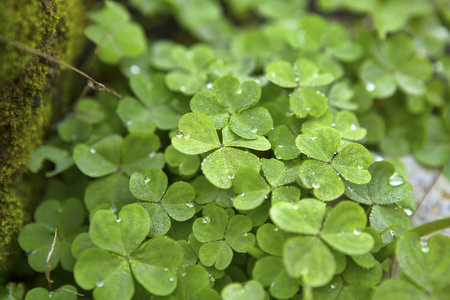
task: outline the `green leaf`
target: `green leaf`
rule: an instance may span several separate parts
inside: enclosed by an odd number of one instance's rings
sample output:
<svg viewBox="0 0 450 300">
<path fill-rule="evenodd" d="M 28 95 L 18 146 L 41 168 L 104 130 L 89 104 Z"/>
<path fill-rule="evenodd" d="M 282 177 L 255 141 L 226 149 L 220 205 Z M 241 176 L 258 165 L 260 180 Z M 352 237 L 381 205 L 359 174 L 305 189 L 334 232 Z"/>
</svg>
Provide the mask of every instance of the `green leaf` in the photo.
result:
<svg viewBox="0 0 450 300">
<path fill-rule="evenodd" d="M 366 169 L 371 165 L 372 159 L 370 152 L 363 146 L 359 144 L 353 143 L 341 149 L 334 159 L 332 163 L 333 168 L 343 177 L 347 180 L 351 182 L 359 184 L 363 184 L 368 183 L 371 179 L 370 172 Z"/>
<path fill-rule="evenodd" d="M 196 77 L 192 74 L 190 74 L 180 71 L 173 71 L 166 74 L 165 81 L 167 86 L 170 90 L 183 93 L 185 95 L 192 95 L 199 91 L 204 84 L 204 81 Z"/>
<path fill-rule="evenodd" d="M 270 192 L 270 188 L 264 180 L 259 174 L 259 172 L 253 169 L 249 168 L 241 168 L 234 174 L 234 178 L 232 179 L 233 185 L 233 191 L 239 195 L 235 197 L 233 203 L 234 207 L 239 210 L 250 210 L 254 209 L 260 205 L 267 197 Z"/>
<path fill-rule="evenodd" d="M 319 160 L 323 162 L 327 162 L 331 161 L 333 157 L 336 153 L 341 142 L 339 133 L 334 129 L 327 127 L 316 128 L 311 134 L 302 134 L 298 136 L 295 141 L 297 146 L 301 152 L 309 157 Z"/>
<path fill-rule="evenodd" d="M 382 66 L 379 65 L 369 60 L 364 63 L 361 68 L 360 72 L 360 76 L 363 83 L 367 91 L 370 92 L 375 96 L 379 98 L 387 98 L 393 95 L 396 90 L 396 83 L 394 75 Z"/>
<path fill-rule="evenodd" d="M 213 184 L 218 187 L 224 189 L 230 188 L 232 184 L 232 179 L 237 171 L 242 168 L 247 167 L 252 169 L 258 171 L 260 167 L 258 157 L 251 153 L 237 149 L 225 147 L 223 147 L 214 152 L 204 159 L 201 165 L 202 166 L 202 170 L 207 179 Z"/>
<path fill-rule="evenodd" d="M 251 233 L 247 233 L 252 230 L 252 222 L 248 216 L 240 215 L 234 215 L 230 220 L 226 230 L 225 239 L 226 241 L 234 251 L 244 253 L 248 250 L 252 248 L 255 242 L 255 236 Z"/>
<path fill-rule="evenodd" d="M 275 155 L 279 159 L 288 160 L 293 159 L 299 156 L 300 152 L 295 143 L 296 136 L 289 130 L 287 126 L 282 125 L 276 127 L 268 133 L 268 137 Z"/>
<path fill-rule="evenodd" d="M 294 205 L 285 202 L 281 202 L 273 205 L 270 211 L 270 216 L 275 225 L 283 230 L 289 232 L 314 235 L 318 233 L 322 225 L 322 222 L 325 215 L 326 207 L 325 203 L 314 199 L 303 199 Z"/>
<path fill-rule="evenodd" d="M 177 278 L 177 287 L 171 295 L 177 299 L 182 299 L 191 300 L 198 299 L 202 293 L 201 290 L 209 285 L 210 281 L 207 273 L 205 269 L 198 265 L 188 265 L 183 271 L 179 272 Z"/>
<path fill-rule="evenodd" d="M 74 277 L 77 284 L 82 288 L 86 290 L 90 290 L 94 289 L 93 296 L 97 299 L 130 299 L 134 293 L 134 286 L 129 264 L 125 259 L 107 251 L 97 248 L 92 248 L 83 252 L 75 264 L 74 273 Z"/>
<path fill-rule="evenodd" d="M 70 168 L 73 164 L 73 160 L 67 151 L 54 146 L 48 145 L 42 145 L 35 150 L 32 154 L 31 158 L 28 164 L 28 167 L 31 172 L 36 173 L 41 169 L 44 161 L 49 160 L 56 165 L 53 170 L 46 172 L 46 177 L 51 177 L 60 173 Z"/>
<path fill-rule="evenodd" d="M 191 175 L 195 174 L 198 170 L 200 166 L 200 160 L 198 156 L 193 155 L 189 155 L 182 153 L 177 150 L 170 144 L 165 151 L 165 159 L 168 165 L 172 167 L 177 167 L 181 175 Z"/>
<path fill-rule="evenodd" d="M 239 136 L 248 139 L 254 139 L 269 132 L 273 125 L 273 121 L 271 116 L 267 109 L 261 107 L 258 107 L 246 110 L 239 114 L 231 117 L 231 121 L 230 126 L 231 130 Z"/>
<path fill-rule="evenodd" d="M 383 243 L 386 244 L 390 243 L 394 238 L 394 237 L 398 237 L 409 230 L 413 229 L 413 225 L 411 219 L 404 210 L 397 207 L 381 206 L 377 205 L 373 207 L 373 208 L 370 214 L 370 226 L 377 230 L 382 236 Z"/>
<path fill-rule="evenodd" d="M 360 128 L 358 120 L 356 115 L 351 112 L 347 111 L 340 111 L 336 116 L 335 120 L 335 124 L 336 124 L 334 128 L 339 131 L 343 139 L 353 140 L 357 141 L 362 139 L 366 136 L 367 130 L 364 128 Z"/>
<path fill-rule="evenodd" d="M 203 217 L 196 220 L 195 221 L 192 228 L 194 234 L 197 240 L 204 243 L 214 241 L 221 240 L 225 235 L 225 230 L 227 226 L 228 222 L 228 217 L 226 213 L 223 209 L 218 207 L 214 205 L 209 205 L 203 208 Z"/>
<path fill-rule="evenodd" d="M 58 227 L 60 229 L 68 229 L 68 228 L 82 225 L 84 218 L 84 207 L 82 203 L 77 199 L 73 198 L 69 198 L 62 203 L 56 200 L 47 200 L 43 202 L 35 209 L 34 216 L 35 221 L 38 223 L 44 224 L 52 228 Z"/>
<path fill-rule="evenodd" d="M 428 297 L 421 293 L 421 291 L 414 285 L 408 282 L 398 279 L 391 279 L 384 281 L 376 291 L 372 299 L 379 300 L 384 300 L 407 299 L 411 299 L 424 300 L 428 298 Z"/>
<path fill-rule="evenodd" d="M 76 115 L 68 115 L 63 121 L 59 123 L 57 128 L 58 134 L 62 140 L 69 143 L 76 142 L 81 142 L 87 140 L 91 134 L 92 127 L 89 123 L 80 118 Z"/>
<path fill-rule="evenodd" d="M 151 223 L 150 229 L 148 233 L 149 236 L 163 236 L 168 232 L 171 227 L 171 221 L 168 215 L 159 203 L 139 203 L 139 205 L 143 207 L 147 212 L 152 222 Z"/>
<path fill-rule="evenodd" d="M 130 263 L 132 271 L 137 281 L 144 286 L 147 291 L 155 295 L 164 296 L 171 294 L 175 289 L 177 285 L 176 269 L 181 265 L 184 259 L 183 251 L 180 245 L 176 242 L 166 237 L 157 237 L 146 242 L 133 253 L 130 258 Z"/>
<path fill-rule="evenodd" d="M 351 199 L 364 204 L 372 205 L 376 204 L 385 205 L 399 202 L 407 198 L 412 192 L 412 185 L 403 181 L 396 172 L 394 166 L 390 163 L 386 161 L 382 161 L 380 162 L 376 162 L 370 166 L 368 170 L 370 173 L 372 178 L 370 182 L 364 185 L 349 183 L 351 182 L 345 182 L 346 187 L 345 194 Z"/>
<path fill-rule="evenodd" d="M 179 121 L 179 125 L 180 132 L 176 136 L 172 138 L 172 145 L 179 151 L 183 153 L 192 155 L 199 154 L 206 152 L 219 147 L 220 143 L 218 137 L 214 124 L 207 116 L 199 113 L 187 113 Z"/>
<path fill-rule="evenodd" d="M 256 236 L 259 247 L 265 252 L 272 255 L 278 256 L 282 256 L 282 249 L 283 245 L 288 238 L 292 236 L 292 234 L 286 232 L 281 230 L 277 227 L 269 223 L 267 223 L 258 228 Z"/>
<path fill-rule="evenodd" d="M 223 141 L 224 145 L 231 147 L 239 147 L 256 150 L 261 151 L 265 151 L 270 149 L 271 145 L 269 141 L 265 137 L 261 136 L 256 136 L 256 138 L 251 140 L 246 139 L 239 136 L 231 131 L 230 126 L 223 127 L 222 133 Z"/>
<path fill-rule="evenodd" d="M 145 176 L 139 173 L 135 173 L 130 177 L 129 186 L 131 193 L 137 198 L 141 200 L 152 202 L 156 202 L 161 199 L 165 192 L 167 187 L 168 181 L 166 174 L 160 169 L 151 167 L 145 172 Z"/>
<path fill-rule="evenodd" d="M 343 253 L 350 255 L 356 254 L 355 255 L 368 253 L 374 247 L 374 240 L 371 235 L 364 232 L 363 231 L 366 226 L 367 218 L 363 209 L 359 205 L 349 201 L 345 201 L 339 203 L 332 211 L 325 223 L 321 233 L 322 239 L 327 242 L 330 246 Z"/>
<path fill-rule="evenodd" d="M 302 183 L 305 187 L 310 189 L 312 188 L 314 189 L 313 194 L 319 199 L 325 201 L 329 201 L 333 200 L 337 198 L 343 194 L 345 189 L 344 185 L 334 169 L 326 163 L 314 160 L 306 160 L 300 167 L 300 179 Z"/>
<path fill-rule="evenodd" d="M 42 300 L 46 299 L 51 298 L 58 300 L 73 300 L 77 299 L 77 292 L 76 288 L 70 285 L 64 285 L 54 291 L 50 291 L 50 292 L 45 289 L 40 287 L 31 289 L 33 290 L 28 291 L 26 295 L 25 300 Z M 7 299 L 22 299 L 23 296 L 19 298 L 4 298 Z"/>
<path fill-rule="evenodd" d="M 230 112 L 238 113 L 255 105 L 259 100 L 261 96 L 261 89 L 259 85 L 254 81 L 246 81 L 240 85 L 238 79 L 231 75 L 223 76 L 216 80 L 213 86 L 213 91 L 216 97 L 216 101 Z"/>
<path fill-rule="evenodd" d="M 291 299 L 298 292 L 299 288 L 299 281 L 290 277 L 286 272 L 283 266 L 281 257 L 268 256 L 258 260 L 255 265 L 252 272 L 253 278 L 259 281 L 264 287 L 268 287 L 270 294 L 274 297 L 278 299 Z"/>
<path fill-rule="evenodd" d="M 297 87 L 298 83 L 296 79 L 296 75 L 292 66 L 289 62 L 283 61 L 276 61 L 267 66 L 266 71 L 266 75 L 269 80 L 274 83 L 282 87 L 288 88 L 292 88 Z"/>
<path fill-rule="evenodd" d="M 190 107 L 192 111 L 197 113 L 201 113 L 208 116 L 212 120 L 214 124 L 216 129 L 220 129 L 226 125 L 229 119 L 229 115 L 226 108 L 216 101 L 214 93 L 210 91 L 200 91 L 193 96 L 190 102 Z"/>
<path fill-rule="evenodd" d="M 189 183 L 183 182 L 174 182 L 168 189 L 161 202 L 164 209 L 170 217 L 177 221 L 185 221 L 191 218 L 195 213 L 195 209 L 193 201 L 195 197 L 195 192 L 193 188 Z"/>
<path fill-rule="evenodd" d="M 118 167 L 120 156 L 120 146 L 122 143 L 122 138 L 117 135 L 111 135 L 91 145 L 91 147 L 85 144 L 79 144 L 74 148 L 73 155 L 74 162 L 80 170 L 86 175 L 92 177 L 101 177 L 116 172 Z"/>
<path fill-rule="evenodd" d="M 225 270 L 230 264 L 232 260 L 233 256 L 233 251 L 227 243 L 223 241 L 215 241 L 202 245 L 200 249 L 199 254 L 200 260 L 204 265 L 209 267 L 214 265 L 215 268 L 219 270 Z"/>
<path fill-rule="evenodd" d="M 98 211 L 94 216 L 91 222 L 89 232 L 92 242 L 98 247 L 118 254 L 124 256 L 131 253 L 140 245 L 147 235 L 149 231 L 151 223 L 150 218 L 146 211 L 143 208 L 136 204 L 131 204 L 122 208 L 118 217 L 113 213 L 109 211 L 103 210 Z"/>
<path fill-rule="evenodd" d="M 72 245 L 71 252 L 74 258 L 79 259 L 80 255 L 86 250 L 92 248 L 96 247 L 95 246 L 92 242 L 87 231 L 76 236 L 72 243 Z"/>
<path fill-rule="evenodd" d="M 263 288 L 259 282 L 254 280 L 246 282 L 244 286 L 239 283 L 233 283 L 228 285 L 223 288 L 221 293 L 222 299 L 227 300 L 265 300 L 265 292 Z"/>
<path fill-rule="evenodd" d="M 298 173 L 298 166 L 290 167 L 286 166 L 283 162 L 276 159 L 269 159 L 261 158 L 261 167 L 264 173 L 266 179 L 272 187 L 277 187 L 288 184 L 293 182 L 297 179 Z"/>
<path fill-rule="evenodd" d="M 291 94 L 289 99 L 290 105 L 294 114 L 301 118 L 304 118 L 308 115 L 315 117 L 319 117 L 325 113 L 327 109 L 327 105 L 328 101 L 325 95 L 315 89 L 307 88 L 306 87 L 297 89 Z"/>
<path fill-rule="evenodd" d="M 131 97 L 125 97 L 127 103 L 123 101 L 120 102 L 117 109 L 117 113 L 120 118 L 124 123 L 130 133 L 135 132 L 155 132 L 156 127 L 153 121 L 152 114 L 140 103 L 135 99 Z M 176 121 L 174 126 L 176 128 Z"/>
<path fill-rule="evenodd" d="M 295 278 L 302 277 L 304 283 L 312 287 L 318 287 L 327 284 L 332 279 L 336 269 L 336 262 L 332 253 L 328 247 L 317 237 L 296 237 L 288 240 L 283 247 L 283 260 L 284 266 L 289 276 Z"/>
</svg>

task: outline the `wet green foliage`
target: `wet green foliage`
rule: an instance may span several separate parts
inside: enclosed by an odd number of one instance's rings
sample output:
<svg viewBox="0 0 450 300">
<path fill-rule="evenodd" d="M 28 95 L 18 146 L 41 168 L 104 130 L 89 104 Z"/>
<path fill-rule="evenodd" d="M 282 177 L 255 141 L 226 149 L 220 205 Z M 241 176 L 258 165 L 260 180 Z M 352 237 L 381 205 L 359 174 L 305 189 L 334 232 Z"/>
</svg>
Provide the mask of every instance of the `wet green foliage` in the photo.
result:
<svg viewBox="0 0 450 300">
<path fill-rule="evenodd" d="M 433 8 L 428 1 L 378 1 L 320 0 L 311 12 L 304 1 L 130 0 L 128 4 L 148 19 L 170 15 L 190 35 L 180 39 L 155 39 L 133 20 L 125 6 L 111 1 L 91 14 L 92 23 L 86 30 L 87 37 L 99 45 L 98 60 L 116 67 L 129 89 L 118 86 L 126 101 L 101 92 L 84 99 L 57 126 L 57 136 L 35 152 L 28 168 L 38 173 L 46 159 L 54 163 L 54 170 L 45 169 L 49 184 L 62 185 L 63 194 L 54 191 L 36 210 L 35 222 L 26 226 L 18 239 L 21 247 L 27 252 L 30 266 L 39 273 L 54 269 L 59 265 L 74 276 L 73 286 L 50 292 L 39 287 L 27 293 L 35 299 L 76 296 L 67 290 L 76 290 L 98 299 L 402 299 L 418 297 L 444 299 L 450 289 L 449 238 L 438 234 L 427 239 L 420 237 L 449 226 L 449 220 L 414 229 L 410 217 L 416 207 L 404 166 L 396 159 L 379 161 L 375 152 L 397 157 L 412 152 L 420 163 L 449 172 L 450 145 L 449 60 L 444 48 L 449 46 L 449 7 L 439 0 Z M 395 253 L 401 269 L 399 279 L 390 279 L 390 256 Z M 326 15 L 338 9 L 343 19 L 334 21 Z M 19 293 L 9 286 L 9 293 Z"/>
</svg>

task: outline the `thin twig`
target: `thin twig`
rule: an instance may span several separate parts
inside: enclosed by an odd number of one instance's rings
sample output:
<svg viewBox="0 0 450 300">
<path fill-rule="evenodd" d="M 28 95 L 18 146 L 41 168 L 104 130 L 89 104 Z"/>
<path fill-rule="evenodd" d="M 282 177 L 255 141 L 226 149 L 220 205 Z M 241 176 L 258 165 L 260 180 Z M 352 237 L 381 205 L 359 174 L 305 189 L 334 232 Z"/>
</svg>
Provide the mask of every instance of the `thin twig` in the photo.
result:
<svg viewBox="0 0 450 300">
<path fill-rule="evenodd" d="M 51 267 L 50 264 L 50 260 L 54 251 L 57 239 L 57 228 L 55 228 L 55 232 L 53 241 L 49 252 L 47 256 L 46 263 L 46 269 L 45 276 L 48 282 L 49 286 L 49 290 L 52 290 L 51 285 L 54 281 L 50 278 Z"/>
<path fill-rule="evenodd" d="M 430 193 L 434 188 L 439 180 L 442 174 L 442 172 L 440 172 L 438 176 L 436 178 L 433 183 L 427 191 L 425 195 L 419 204 L 416 208 L 414 212 L 412 213 L 411 218 L 412 219 L 416 213 L 420 208 L 422 204 L 423 204 Z"/>
</svg>

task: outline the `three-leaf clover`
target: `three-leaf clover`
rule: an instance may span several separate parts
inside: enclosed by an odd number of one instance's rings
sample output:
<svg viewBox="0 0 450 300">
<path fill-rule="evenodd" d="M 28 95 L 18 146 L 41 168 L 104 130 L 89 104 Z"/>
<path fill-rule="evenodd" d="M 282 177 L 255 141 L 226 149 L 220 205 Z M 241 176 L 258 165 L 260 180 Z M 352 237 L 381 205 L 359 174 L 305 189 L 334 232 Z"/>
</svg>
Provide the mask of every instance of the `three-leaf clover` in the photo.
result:
<svg viewBox="0 0 450 300">
<path fill-rule="evenodd" d="M 229 266 L 233 257 L 233 250 L 242 253 L 250 249 L 255 244 L 255 236 L 249 232 L 252 228 L 252 223 L 249 217 L 242 215 L 236 215 L 230 218 L 228 216 L 224 209 L 210 204 L 203 208 L 203 217 L 195 220 L 192 228 L 196 239 L 205 244 L 201 246 L 199 253 L 200 261 L 206 266 L 214 266 L 219 270 L 223 270 Z"/>
<path fill-rule="evenodd" d="M 296 139 L 296 144 L 300 151 L 311 159 L 306 160 L 300 167 L 300 179 L 305 188 L 314 189 L 314 195 L 319 199 L 327 201 L 336 199 L 344 193 L 344 184 L 341 179 L 341 175 L 347 181 L 359 184 L 363 184 L 369 182 L 371 178 L 369 171 L 367 169 L 370 165 L 372 160 L 369 151 L 360 144 L 352 143 L 340 149 L 341 139 L 339 132 L 333 128 L 325 127 L 316 128 L 311 134 L 301 134 Z"/>
<path fill-rule="evenodd" d="M 146 202 L 140 204 L 148 213 L 152 220 L 158 220 L 151 225 L 149 233 L 150 236 L 164 236 L 170 228 L 171 224 L 169 216 L 176 221 L 185 221 L 191 218 L 195 213 L 195 207 L 193 201 L 195 197 L 195 192 L 192 186 L 186 182 L 174 182 L 167 190 L 168 180 L 166 175 L 161 169 L 152 167 L 147 170 L 143 176 L 141 173 L 134 173 L 130 178 L 129 188 L 132 194 L 138 199 Z"/>
<path fill-rule="evenodd" d="M 164 157 L 162 153 L 156 153 L 160 145 L 159 137 L 152 133 L 137 132 L 129 134 L 125 139 L 118 135 L 111 135 L 104 138 L 91 144 L 79 144 L 75 146 L 73 153 L 74 162 L 81 171 L 88 176 L 93 177 L 100 177 L 118 172 L 119 173 L 123 172 L 129 176 L 135 172 L 140 172 L 144 173 L 147 168 L 152 167 L 157 167 L 162 168 L 164 164 Z"/>
<path fill-rule="evenodd" d="M 143 242 L 147 236 L 152 222 L 146 210 L 137 204 L 131 204 L 122 208 L 118 216 L 109 211 L 99 210 L 94 216 L 90 224 L 89 233 L 90 238 L 96 247 L 89 248 L 80 255 L 75 265 L 74 276 L 78 285 L 84 289 L 89 290 L 94 289 L 93 294 L 95 299 L 131 299 L 134 293 L 133 277 L 148 291 L 154 295 L 165 296 L 171 294 L 177 286 L 176 268 L 180 266 L 183 261 L 183 252 L 178 243 L 166 237 L 159 237 Z"/>
<path fill-rule="evenodd" d="M 45 172 L 46 177 L 51 177 L 56 175 L 64 171 L 73 166 L 73 160 L 68 151 L 55 146 L 47 145 L 42 145 L 33 152 L 29 162 L 28 167 L 31 172 L 36 173 L 41 169 L 43 164 L 45 160 L 51 161 L 55 166 L 53 170 Z"/>
<path fill-rule="evenodd" d="M 283 245 L 283 262 L 287 272 L 291 277 L 296 278 L 302 277 L 304 282 L 311 286 L 316 287 L 324 285 L 329 282 L 334 275 L 337 267 L 335 256 L 328 246 L 342 253 L 350 255 L 367 254 L 374 247 L 374 240 L 370 234 L 363 232 L 367 222 L 367 218 L 364 211 L 359 205 L 349 201 L 340 202 L 331 212 L 325 222 L 326 204 L 316 199 L 303 199 L 295 204 L 281 202 L 274 205 L 270 211 L 271 219 L 277 227 L 288 232 L 306 235 L 289 238 Z"/>
<path fill-rule="evenodd" d="M 187 113 L 179 121 L 179 131 L 176 136 L 172 138 L 172 145 L 179 151 L 186 154 L 195 155 L 215 150 L 204 159 L 201 165 L 203 173 L 210 182 L 216 186 L 225 189 L 231 187 L 235 172 L 239 169 L 245 167 L 249 167 L 257 171 L 260 167 L 258 157 L 251 153 L 233 147 L 241 147 L 259 150 L 266 150 L 270 149 L 270 144 L 265 138 L 260 136 L 253 140 L 242 139 L 237 136 L 226 126 L 222 131 L 223 143 L 219 142 L 219 137 L 213 122 L 207 116 L 200 113 Z"/>
<path fill-rule="evenodd" d="M 237 78 L 231 75 L 227 75 L 221 77 L 215 81 L 211 91 L 202 91 L 196 94 L 191 100 L 190 105 L 193 112 L 201 113 L 207 115 L 213 122 L 216 128 L 220 129 L 229 124 L 231 130 L 239 136 L 248 139 L 254 139 L 269 132 L 272 126 L 272 118 L 268 110 L 262 107 L 251 108 L 259 102 L 261 94 L 261 88 L 255 81 L 251 80 L 240 84 Z"/>
<path fill-rule="evenodd" d="M 321 73 L 319 67 L 313 62 L 304 58 L 300 58 L 292 64 L 285 61 L 276 61 L 267 66 L 266 71 L 266 75 L 270 81 L 282 87 L 289 88 L 296 88 L 290 95 L 290 105 L 294 114 L 301 118 L 303 118 L 309 115 L 316 117 L 323 115 L 326 111 L 327 107 L 327 97 L 318 91 L 312 88 L 320 86 L 327 85 L 333 81 L 334 77 L 329 73 Z"/>
</svg>

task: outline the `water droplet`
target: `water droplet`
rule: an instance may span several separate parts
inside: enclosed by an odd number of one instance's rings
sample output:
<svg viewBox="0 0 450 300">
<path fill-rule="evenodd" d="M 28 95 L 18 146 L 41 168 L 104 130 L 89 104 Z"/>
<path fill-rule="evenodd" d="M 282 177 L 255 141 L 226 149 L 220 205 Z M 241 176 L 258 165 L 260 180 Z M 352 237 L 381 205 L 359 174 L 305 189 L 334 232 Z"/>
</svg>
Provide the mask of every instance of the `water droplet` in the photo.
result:
<svg viewBox="0 0 450 300">
<path fill-rule="evenodd" d="M 332 283 L 334 284 L 331 284 L 330 288 L 331 286 L 331 289 L 336 289 L 337 287 L 337 283 Z"/>
<path fill-rule="evenodd" d="M 252 133 L 256 133 L 258 130 L 256 127 L 252 127 L 251 130 Z"/>
<path fill-rule="evenodd" d="M 243 234 L 244 237 L 247 237 L 248 235 L 247 231 L 246 233 Z"/>
<path fill-rule="evenodd" d="M 353 124 L 350 126 L 351 130 L 356 130 L 356 128 L 357 128 L 355 124 Z"/>
<path fill-rule="evenodd" d="M 349 186 L 347 187 L 350 192 L 351 192 L 355 191 Z"/>
<path fill-rule="evenodd" d="M 307 267 L 303 266 L 302 268 L 301 266 L 300 273 L 303 275 L 305 275 L 309 273 L 309 271 Z"/>
<path fill-rule="evenodd" d="M 233 175 L 235 174 L 231 172 L 228 174 L 228 178 L 231 179 L 233 179 L 235 175 Z"/>
<path fill-rule="evenodd" d="M 149 183 L 150 182 L 150 178 L 146 176 L 144 179 L 144 183 Z"/>
<path fill-rule="evenodd" d="M 116 222 L 119 222 L 117 223 L 121 222 L 121 218 L 119 217 L 117 217 L 116 220 Z"/>
<path fill-rule="evenodd" d="M 376 87 L 374 83 L 370 82 L 368 82 L 365 87 L 367 91 L 371 92 L 375 91 Z"/>
<path fill-rule="evenodd" d="M 407 208 L 404 209 L 404 210 L 408 216 L 410 216 L 414 213 L 413 212 L 411 209 Z"/>
<path fill-rule="evenodd" d="M 187 207 L 192 208 L 195 206 L 193 202 L 187 202 L 186 205 Z"/>
<path fill-rule="evenodd" d="M 279 230 L 279 228 L 275 227 L 274 230 L 275 232 Z"/>
<path fill-rule="evenodd" d="M 191 51 L 187 51 L 186 53 L 186 57 L 190 59 L 194 58 L 193 57 L 193 52 Z"/>
<path fill-rule="evenodd" d="M 361 235 L 362 234 L 362 230 L 359 228 L 357 228 L 353 230 L 353 234 L 356 235 Z"/>
<path fill-rule="evenodd" d="M 293 208 L 294 210 L 298 210 L 298 206 L 294 205 Z"/>
<path fill-rule="evenodd" d="M 336 123 L 332 122 L 334 123 L 331 123 L 331 126 L 334 127 L 336 126 Z"/>
<path fill-rule="evenodd" d="M 169 280 L 170 281 L 172 282 L 175 281 L 175 277 L 170 277 Z"/>
<path fill-rule="evenodd" d="M 306 107 L 306 109 L 305 110 L 309 112 L 311 109 L 311 107 Z"/>
<path fill-rule="evenodd" d="M 243 192 L 238 195 L 242 196 L 245 196 L 245 193 Z"/>
<path fill-rule="evenodd" d="M 184 138 L 189 139 L 190 138 L 190 134 L 189 133 L 185 133 L 184 136 Z"/>
<path fill-rule="evenodd" d="M 272 280 L 269 285 L 271 287 L 273 287 L 275 284 Z"/>
<path fill-rule="evenodd" d="M 96 154 L 96 150 L 94 148 L 90 148 L 90 152 L 94 154 L 95 152 Z"/>
<path fill-rule="evenodd" d="M 202 222 L 206 224 L 210 222 L 210 217 L 206 216 L 205 215 L 202 219 Z"/>
<path fill-rule="evenodd" d="M 135 75 L 140 73 L 141 71 L 141 69 L 136 65 L 132 65 L 130 68 L 130 72 Z"/>
<path fill-rule="evenodd" d="M 317 137 L 313 135 L 311 137 L 312 140 L 315 140 Z"/>
<path fill-rule="evenodd" d="M 146 84 L 146 88 L 150 90 L 151 89 L 153 88 L 153 84 L 149 82 L 149 83 Z"/>
<path fill-rule="evenodd" d="M 96 285 L 98 287 L 102 287 L 104 284 L 105 283 L 101 280 L 97 280 Z"/>
<path fill-rule="evenodd" d="M 314 182 L 312 185 L 313 188 L 316 189 L 320 188 L 320 183 L 318 183 Z"/>
<path fill-rule="evenodd" d="M 208 82 L 206 86 L 208 89 L 212 89 L 213 85 L 213 84 L 209 82 L 209 84 Z"/>
<path fill-rule="evenodd" d="M 428 247 L 422 247 L 421 250 L 423 253 L 428 253 L 430 250 L 430 248 Z"/>
<path fill-rule="evenodd" d="M 187 273 L 185 272 L 184 271 L 181 275 L 184 277 L 185 277 Z"/>
<path fill-rule="evenodd" d="M 165 271 L 168 271 L 169 269 L 167 267 L 163 270 Z"/>
<path fill-rule="evenodd" d="M 151 158 L 155 157 L 156 153 L 155 151 L 151 151 L 148 155 L 149 158 Z"/>
<path fill-rule="evenodd" d="M 61 209 L 60 207 L 58 210 L 59 213 L 62 213 L 63 211 L 62 207 Z"/>
<path fill-rule="evenodd" d="M 267 200 L 269 196 L 268 195 L 267 193 L 264 197 L 264 199 L 266 199 Z"/>
<path fill-rule="evenodd" d="M 298 83 L 300 80 L 300 78 L 296 76 L 295 79 L 296 82 Z"/>
<path fill-rule="evenodd" d="M 183 132 L 179 131 L 178 130 L 176 136 L 179 138 L 183 137 Z"/>
<path fill-rule="evenodd" d="M 395 236 L 395 232 L 391 229 L 389 232 L 391 236 Z"/>
<path fill-rule="evenodd" d="M 178 167 L 181 168 L 183 165 L 183 163 L 179 163 Z"/>
<path fill-rule="evenodd" d="M 255 82 L 260 85 L 261 83 L 259 79 L 254 79 Z"/>
<path fill-rule="evenodd" d="M 181 92 L 185 92 L 186 91 L 186 87 L 185 86 L 181 86 L 180 89 Z"/>
<path fill-rule="evenodd" d="M 403 184 L 404 182 L 404 181 L 403 177 L 396 173 L 394 175 L 390 177 L 389 185 L 390 184 L 392 186 L 398 186 Z"/>
<path fill-rule="evenodd" d="M 360 170 L 363 170 L 365 168 L 363 166 L 359 165 L 356 167 Z"/>
<path fill-rule="evenodd" d="M 285 146 L 281 144 L 280 145 L 279 143 L 278 148 L 283 148 Z"/>
<path fill-rule="evenodd" d="M 242 89 L 238 89 L 236 92 L 237 94 L 241 94 L 242 93 Z"/>
</svg>

